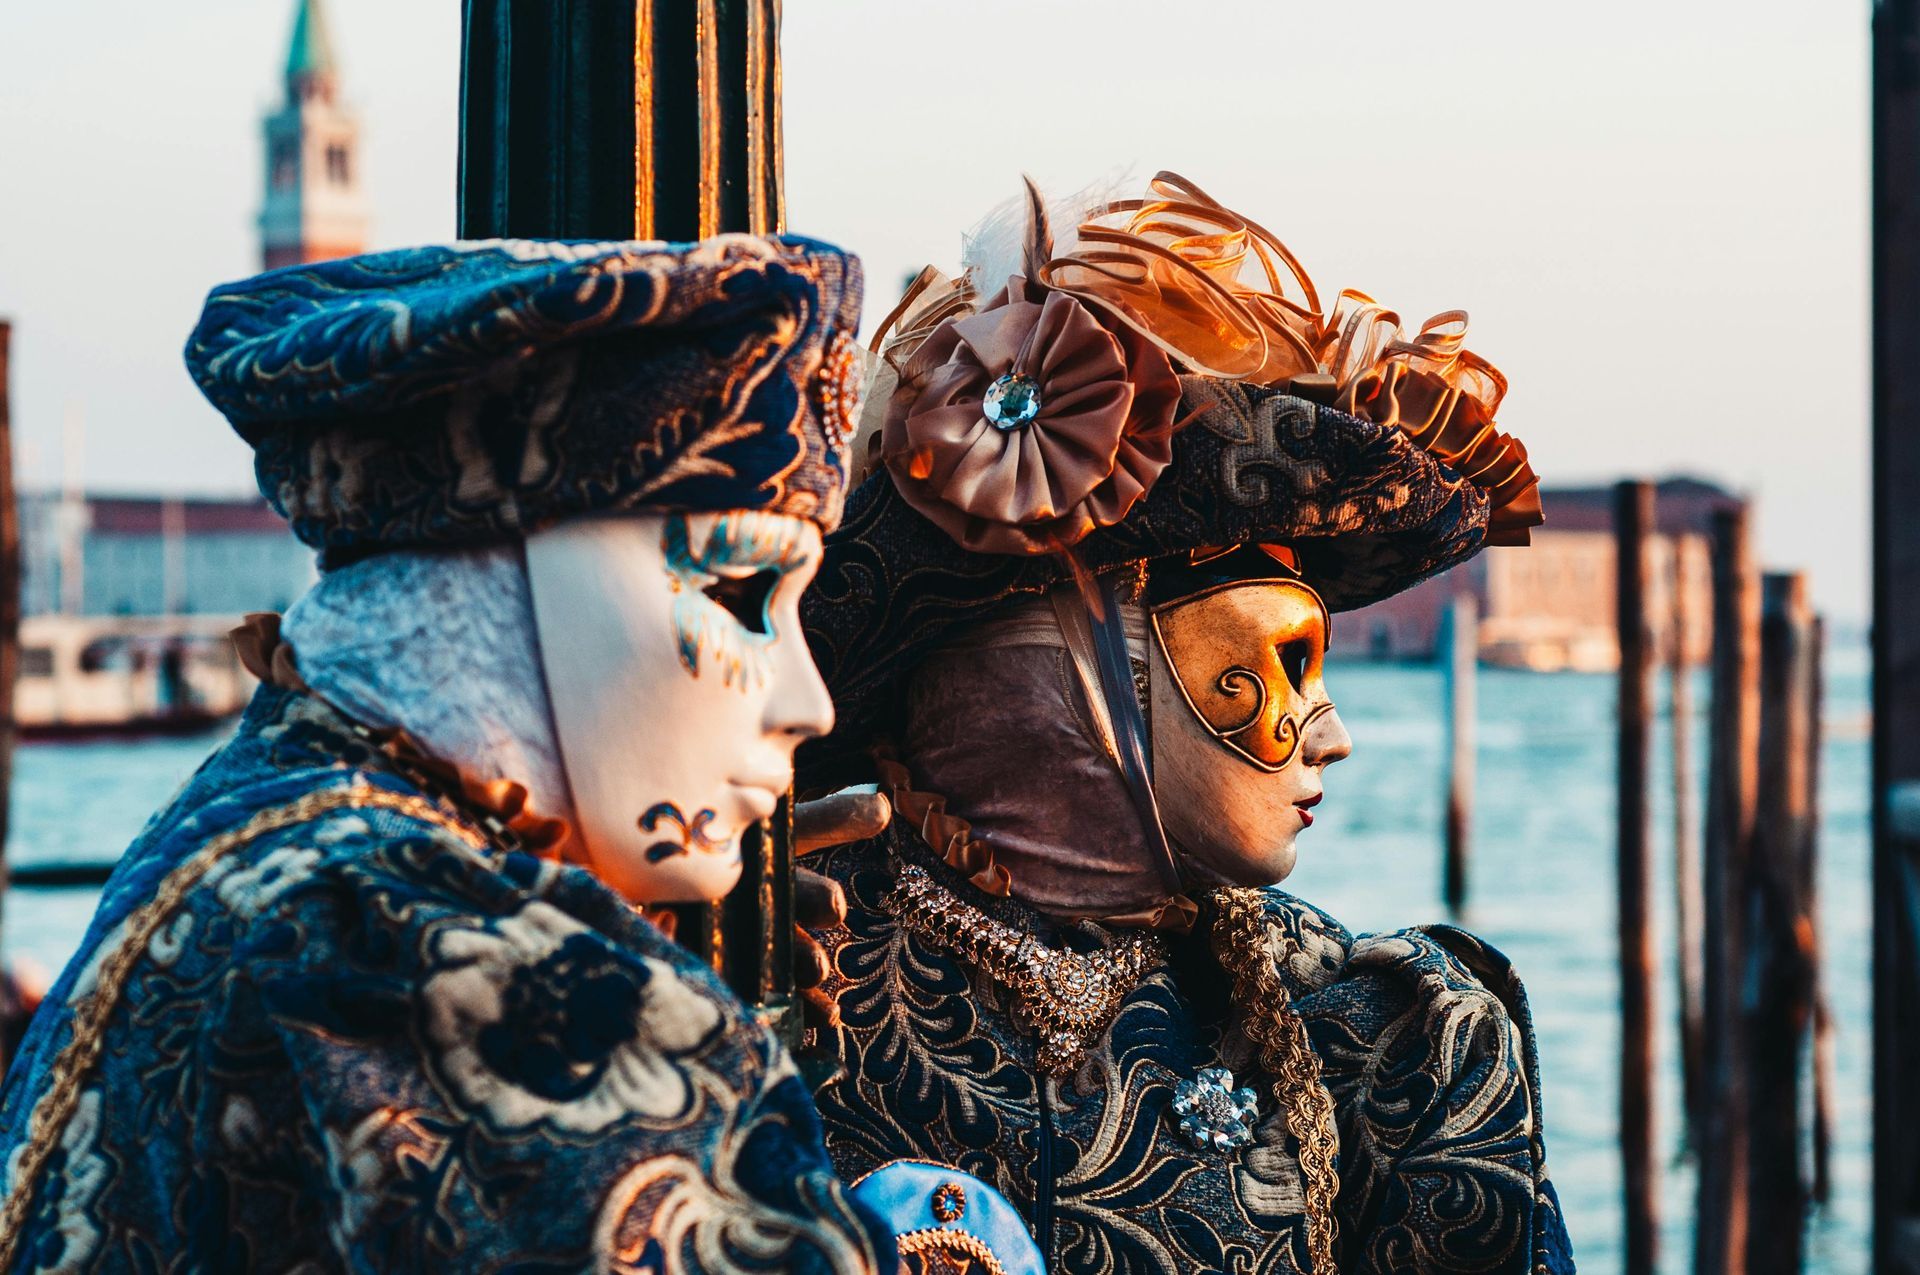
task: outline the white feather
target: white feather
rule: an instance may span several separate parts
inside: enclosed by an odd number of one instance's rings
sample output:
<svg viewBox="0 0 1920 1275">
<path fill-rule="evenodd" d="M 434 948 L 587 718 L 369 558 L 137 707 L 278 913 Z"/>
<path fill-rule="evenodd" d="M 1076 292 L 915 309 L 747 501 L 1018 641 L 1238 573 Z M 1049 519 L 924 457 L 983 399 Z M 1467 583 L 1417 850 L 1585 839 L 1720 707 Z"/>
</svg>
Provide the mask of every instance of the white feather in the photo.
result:
<svg viewBox="0 0 1920 1275">
<path fill-rule="evenodd" d="M 1003 291 L 1009 278 L 1022 272 L 1028 225 L 1028 201 L 1023 191 L 995 207 L 963 238 L 962 267 L 983 301 Z M 1048 201 L 1048 213 L 1054 238 L 1053 255 L 1062 255 L 1076 246 L 1078 228 L 1092 211 L 1109 202 L 1138 191 L 1139 185 L 1126 169 L 1111 174 L 1062 199 Z"/>
</svg>

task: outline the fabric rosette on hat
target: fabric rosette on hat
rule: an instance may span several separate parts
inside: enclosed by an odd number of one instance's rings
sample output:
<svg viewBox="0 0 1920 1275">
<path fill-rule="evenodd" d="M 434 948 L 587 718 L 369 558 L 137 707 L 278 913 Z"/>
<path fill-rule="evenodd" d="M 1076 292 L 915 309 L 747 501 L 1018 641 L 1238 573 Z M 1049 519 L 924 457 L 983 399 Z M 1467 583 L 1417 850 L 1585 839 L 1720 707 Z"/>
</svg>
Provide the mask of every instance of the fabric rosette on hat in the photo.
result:
<svg viewBox="0 0 1920 1275">
<path fill-rule="evenodd" d="M 1063 549 L 1122 519 L 1168 464 L 1180 388 L 1168 356 L 1128 327 L 1104 324 L 1093 308 L 1018 274 L 980 311 L 938 323 L 900 372 L 898 386 L 886 406 L 881 453 L 905 500 L 970 551 L 1005 554 L 1040 554 Z"/>
</svg>

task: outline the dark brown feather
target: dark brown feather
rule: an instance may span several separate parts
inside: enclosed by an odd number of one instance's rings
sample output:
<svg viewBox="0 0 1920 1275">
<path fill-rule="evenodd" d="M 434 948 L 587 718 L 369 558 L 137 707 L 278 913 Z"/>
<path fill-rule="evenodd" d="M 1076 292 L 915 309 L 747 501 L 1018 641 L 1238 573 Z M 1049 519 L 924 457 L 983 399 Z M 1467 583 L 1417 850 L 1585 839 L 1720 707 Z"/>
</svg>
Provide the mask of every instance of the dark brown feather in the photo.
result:
<svg viewBox="0 0 1920 1275">
<path fill-rule="evenodd" d="M 1029 281 L 1038 281 L 1043 268 L 1053 255 L 1053 243 L 1045 201 L 1031 176 L 1024 178 L 1029 208 L 1029 218 L 1024 250 L 1023 272 Z"/>
</svg>

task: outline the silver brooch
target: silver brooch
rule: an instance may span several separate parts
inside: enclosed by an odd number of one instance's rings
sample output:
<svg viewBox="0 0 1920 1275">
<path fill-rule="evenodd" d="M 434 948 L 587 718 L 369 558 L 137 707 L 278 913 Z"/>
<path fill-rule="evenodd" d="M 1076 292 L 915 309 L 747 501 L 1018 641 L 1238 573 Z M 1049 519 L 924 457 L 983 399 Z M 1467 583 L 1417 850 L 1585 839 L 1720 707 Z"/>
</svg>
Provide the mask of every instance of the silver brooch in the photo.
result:
<svg viewBox="0 0 1920 1275">
<path fill-rule="evenodd" d="M 1181 1081 L 1176 1088 L 1172 1107 L 1182 1134 L 1201 1150 L 1229 1151 L 1248 1145 L 1253 1140 L 1253 1127 L 1257 1113 L 1257 1098 L 1250 1088 L 1235 1088 L 1232 1072 L 1225 1068 L 1203 1068 L 1193 1079 Z"/>
</svg>

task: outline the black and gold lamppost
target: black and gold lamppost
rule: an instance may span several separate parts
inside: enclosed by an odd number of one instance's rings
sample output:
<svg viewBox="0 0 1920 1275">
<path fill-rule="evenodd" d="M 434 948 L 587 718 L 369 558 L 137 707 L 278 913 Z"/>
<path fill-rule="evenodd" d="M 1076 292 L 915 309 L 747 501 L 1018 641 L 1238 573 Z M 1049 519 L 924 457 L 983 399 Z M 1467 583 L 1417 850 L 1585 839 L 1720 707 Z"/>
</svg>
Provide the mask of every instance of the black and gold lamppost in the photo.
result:
<svg viewBox="0 0 1920 1275">
<path fill-rule="evenodd" d="M 461 236 L 693 240 L 728 231 L 773 233 L 784 227 L 780 109 L 779 0 L 467 0 L 464 23 L 459 215 Z"/>
</svg>

